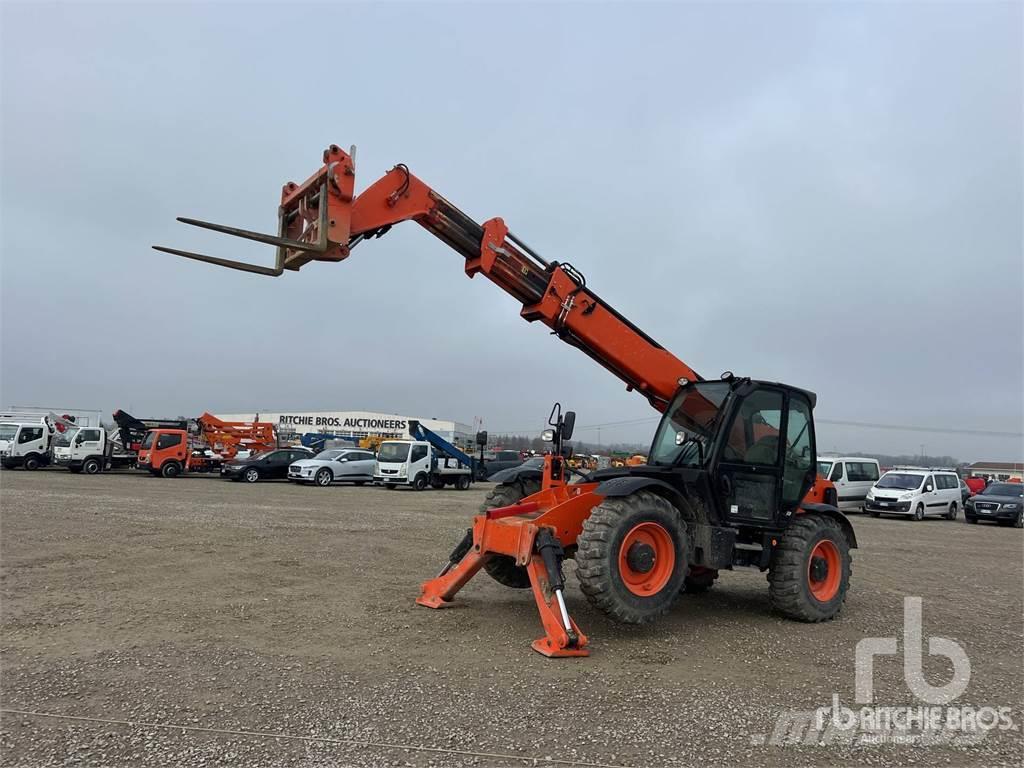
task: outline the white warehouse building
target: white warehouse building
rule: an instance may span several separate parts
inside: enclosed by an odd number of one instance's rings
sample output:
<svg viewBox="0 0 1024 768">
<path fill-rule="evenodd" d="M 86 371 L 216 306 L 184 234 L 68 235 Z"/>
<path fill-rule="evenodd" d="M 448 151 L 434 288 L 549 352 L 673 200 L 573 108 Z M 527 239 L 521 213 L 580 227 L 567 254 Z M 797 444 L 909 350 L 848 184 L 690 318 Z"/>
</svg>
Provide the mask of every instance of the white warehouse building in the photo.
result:
<svg viewBox="0 0 1024 768">
<path fill-rule="evenodd" d="M 256 420 L 274 423 L 280 435 L 318 433 L 328 433 L 359 438 L 375 435 L 393 438 L 409 438 L 408 426 L 411 420 L 416 420 L 445 439 L 462 448 L 474 448 L 475 434 L 471 426 L 455 421 L 362 411 L 272 412 L 261 411 L 257 413 L 214 414 L 224 421 L 252 421 Z"/>
</svg>

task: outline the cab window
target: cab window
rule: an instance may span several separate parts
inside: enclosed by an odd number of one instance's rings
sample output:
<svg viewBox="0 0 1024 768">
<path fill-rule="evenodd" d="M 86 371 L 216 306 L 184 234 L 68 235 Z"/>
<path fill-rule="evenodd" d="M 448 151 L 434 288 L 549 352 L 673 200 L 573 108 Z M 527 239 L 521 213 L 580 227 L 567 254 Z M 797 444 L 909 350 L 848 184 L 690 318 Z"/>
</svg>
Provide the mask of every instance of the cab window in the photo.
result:
<svg viewBox="0 0 1024 768">
<path fill-rule="evenodd" d="M 729 435 L 729 440 L 724 451 L 724 460 L 751 464 L 777 464 L 780 444 L 779 433 L 783 403 L 783 393 L 773 390 L 764 389 L 753 392 L 746 397 L 734 419 Z"/>
<path fill-rule="evenodd" d="M 789 404 L 787 423 L 783 476 L 782 509 L 790 509 L 799 504 L 805 491 L 805 485 L 810 483 L 809 475 L 814 459 L 813 430 L 810 404 L 803 395 L 791 394 Z M 836 462 L 839 467 L 843 462 Z"/>
<path fill-rule="evenodd" d="M 182 439 L 182 435 L 173 433 L 163 433 L 158 436 L 156 446 L 158 450 L 170 448 L 179 445 Z"/>
<path fill-rule="evenodd" d="M 26 427 L 21 430 L 18 439 L 18 443 L 22 444 L 38 440 L 43 437 L 43 427 Z"/>
</svg>

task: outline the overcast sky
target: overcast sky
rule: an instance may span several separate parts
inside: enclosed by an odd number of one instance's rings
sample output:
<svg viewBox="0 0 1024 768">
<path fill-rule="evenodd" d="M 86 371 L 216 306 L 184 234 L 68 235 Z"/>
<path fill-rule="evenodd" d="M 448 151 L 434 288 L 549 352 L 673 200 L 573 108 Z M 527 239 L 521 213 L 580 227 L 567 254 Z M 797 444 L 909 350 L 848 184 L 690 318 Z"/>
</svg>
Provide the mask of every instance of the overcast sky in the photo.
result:
<svg viewBox="0 0 1024 768">
<path fill-rule="evenodd" d="M 182 260 L 149 250 L 159 243 L 269 265 L 273 249 L 176 224 L 178 214 L 273 232 L 280 185 L 316 171 L 324 146 L 357 144 L 357 191 L 400 161 L 478 221 L 498 215 L 545 258 L 575 263 L 598 293 L 705 377 L 726 371 L 800 385 L 818 393 L 817 419 L 1019 433 L 1024 422 L 1022 228 L 1022 24 L 1020 4 L 666 5 L 263 5 L 63 6 L 2 5 L 2 402 L 130 411 L 148 417 L 254 410 L 366 410 L 483 422 L 491 431 L 540 429 L 555 398 L 578 411 L 580 425 L 603 424 L 601 440 L 650 440 L 655 412 L 595 363 L 519 317 L 517 304 L 484 279 L 466 280 L 460 257 L 413 223 L 358 248 L 344 264 L 315 264 L 275 280 Z M 819 448 L 955 455 L 964 459 L 1022 459 L 1022 438 L 878 429 L 819 423 Z"/>
</svg>

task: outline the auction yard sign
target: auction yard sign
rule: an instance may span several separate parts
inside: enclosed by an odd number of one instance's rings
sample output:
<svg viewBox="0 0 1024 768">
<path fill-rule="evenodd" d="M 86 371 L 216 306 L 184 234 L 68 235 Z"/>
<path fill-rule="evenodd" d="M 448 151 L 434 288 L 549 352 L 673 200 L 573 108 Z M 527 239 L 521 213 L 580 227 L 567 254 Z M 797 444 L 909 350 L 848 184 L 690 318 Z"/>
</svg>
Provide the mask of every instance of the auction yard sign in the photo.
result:
<svg viewBox="0 0 1024 768">
<path fill-rule="evenodd" d="M 283 414 L 279 416 L 278 423 L 280 427 L 304 427 L 345 429 L 357 431 L 398 432 L 406 432 L 408 428 L 408 420 L 397 418 L 375 418 L 305 414 Z"/>
</svg>

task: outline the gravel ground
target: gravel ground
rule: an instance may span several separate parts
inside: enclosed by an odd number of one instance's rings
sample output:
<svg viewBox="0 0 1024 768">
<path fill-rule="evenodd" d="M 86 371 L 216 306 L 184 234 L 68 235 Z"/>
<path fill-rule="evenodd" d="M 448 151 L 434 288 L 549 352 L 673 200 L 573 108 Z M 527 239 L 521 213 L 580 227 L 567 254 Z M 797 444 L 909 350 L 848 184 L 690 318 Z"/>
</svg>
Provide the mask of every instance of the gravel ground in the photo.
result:
<svg viewBox="0 0 1024 768">
<path fill-rule="evenodd" d="M 939 520 L 911 521 L 853 517 L 858 536 L 851 593 L 841 618 L 825 625 L 801 625 L 771 613 L 763 574 L 727 573 L 709 594 L 682 596 L 673 614 L 652 627 L 615 626 L 587 605 L 568 566 L 570 610 L 593 644 L 589 659 L 547 660 L 529 649 L 540 628 L 530 593 L 504 589 L 480 574 L 460 595 L 459 607 L 434 612 L 413 605 L 421 581 L 437 572 L 487 490 L 414 492 L 352 487 L 296 488 L 285 483 L 233 484 L 202 476 L 165 480 L 130 473 L 88 477 L 55 471 L 0 473 L 2 609 L 0 761 L 11 766 L 208 765 L 515 765 L 512 756 L 630 766 L 725 765 L 1021 765 L 1024 690 L 1022 531 Z M 765 746 L 763 738 L 785 712 L 853 702 L 854 646 L 867 636 L 901 635 L 904 595 L 923 597 L 925 634 L 953 638 L 966 649 L 973 667 L 970 685 L 957 704 L 1012 707 L 1017 729 L 992 733 L 974 746 Z M 901 656 L 877 659 L 874 700 L 892 706 L 917 704 L 903 679 Z M 925 674 L 937 686 L 950 678 L 950 663 L 925 654 Z M 114 721 L 110 723 L 13 714 L 11 709 Z M 160 728 L 157 723 L 237 733 Z M 238 731 L 280 734 L 305 739 L 243 734 Z M 415 751 L 379 743 L 450 751 Z"/>
</svg>

